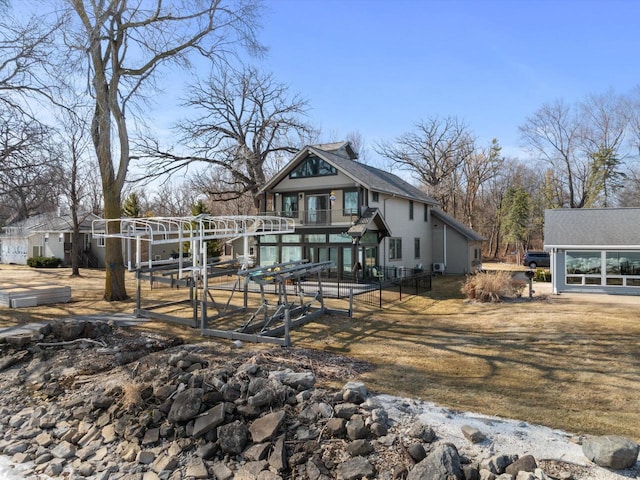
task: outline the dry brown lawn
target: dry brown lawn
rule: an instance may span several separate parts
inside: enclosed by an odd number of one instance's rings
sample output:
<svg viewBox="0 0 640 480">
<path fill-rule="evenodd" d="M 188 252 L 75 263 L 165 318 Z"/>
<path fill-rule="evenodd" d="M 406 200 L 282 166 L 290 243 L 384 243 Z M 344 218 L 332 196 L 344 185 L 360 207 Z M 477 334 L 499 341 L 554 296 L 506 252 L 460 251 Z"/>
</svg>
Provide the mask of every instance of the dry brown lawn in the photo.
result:
<svg viewBox="0 0 640 480">
<path fill-rule="evenodd" d="M 482 304 L 465 302 L 460 293 L 460 277 L 436 277 L 430 295 L 398 301 L 396 295 L 383 310 L 358 307 L 354 318 L 328 316 L 292 332 L 294 346 L 341 354 L 370 362 L 374 367 L 362 376 L 369 389 L 379 392 L 423 399 L 451 408 L 519 419 L 577 433 L 626 435 L 640 440 L 640 321 L 640 297 L 573 295 L 550 296 L 547 300 Z M 136 302 L 109 303 L 102 301 L 103 272 L 83 271 L 83 278 L 71 279 L 67 269 L 40 270 L 18 267 L 0 266 L 0 283 L 42 281 L 72 285 L 73 302 L 66 304 L 18 309 L 0 308 L 0 328 L 21 323 L 64 317 L 80 313 L 131 312 Z M 158 329 L 195 341 L 199 340 L 198 331 L 183 326 L 150 321 L 141 328 Z M 164 288 L 151 291 L 145 286 L 144 299 L 171 297 L 177 293 Z M 128 293 L 135 294 L 134 284 L 131 280 Z"/>
</svg>

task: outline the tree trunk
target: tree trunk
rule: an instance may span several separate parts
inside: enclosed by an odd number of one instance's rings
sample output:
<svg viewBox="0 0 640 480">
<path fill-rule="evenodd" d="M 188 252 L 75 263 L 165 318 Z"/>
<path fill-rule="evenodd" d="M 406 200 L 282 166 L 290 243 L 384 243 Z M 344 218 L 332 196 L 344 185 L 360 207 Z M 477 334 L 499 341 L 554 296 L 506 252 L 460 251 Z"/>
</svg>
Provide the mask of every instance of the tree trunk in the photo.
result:
<svg viewBox="0 0 640 480">
<path fill-rule="evenodd" d="M 80 246 L 81 238 L 77 212 L 74 207 L 72 207 L 73 221 L 73 230 L 71 238 L 71 260 L 72 272 L 71 276 L 76 277 L 80 276 L 79 266 Z"/>
<path fill-rule="evenodd" d="M 121 301 L 129 298 L 126 291 L 125 278 L 125 269 L 122 248 L 122 240 L 119 238 L 107 237 L 105 244 L 105 265 L 106 271 L 104 300 L 109 301 Z M 104 219 L 115 219 L 120 218 L 120 196 L 114 187 L 104 190 Z M 119 233 L 119 222 L 109 222 L 108 234 Z"/>
</svg>

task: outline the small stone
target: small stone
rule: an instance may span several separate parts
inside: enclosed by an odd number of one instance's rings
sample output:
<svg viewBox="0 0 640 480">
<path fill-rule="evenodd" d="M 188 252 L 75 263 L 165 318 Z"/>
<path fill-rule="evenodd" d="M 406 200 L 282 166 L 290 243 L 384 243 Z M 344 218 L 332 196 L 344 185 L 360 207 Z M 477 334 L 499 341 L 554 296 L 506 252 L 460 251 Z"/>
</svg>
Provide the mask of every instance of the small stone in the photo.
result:
<svg viewBox="0 0 640 480">
<path fill-rule="evenodd" d="M 196 479 L 201 479 L 210 478 L 207 468 L 202 459 L 197 457 L 193 457 L 186 466 L 185 477 L 192 477 Z"/>
<path fill-rule="evenodd" d="M 266 415 L 255 420 L 248 429 L 254 442 L 262 442 L 271 438 L 276 434 L 285 417 L 285 412 L 281 410 Z"/>
<path fill-rule="evenodd" d="M 505 473 L 509 474 L 513 476 L 517 476 L 519 472 L 534 472 L 537 467 L 538 467 L 534 457 L 531 455 L 524 455 L 511 464 L 505 468 Z"/>
<path fill-rule="evenodd" d="M 62 441 L 51 450 L 51 452 L 56 458 L 63 459 L 67 459 L 73 457 L 75 454 L 77 449 L 74 445 L 66 441 Z"/>
<path fill-rule="evenodd" d="M 424 459 L 427 455 L 425 449 L 421 443 L 412 443 L 407 449 L 408 453 L 415 462 L 418 463 Z"/>
<path fill-rule="evenodd" d="M 110 443 L 116 440 L 117 436 L 117 434 L 115 430 L 115 426 L 113 424 L 109 424 L 102 428 L 101 433 L 105 443 Z"/>
<path fill-rule="evenodd" d="M 373 448 L 370 442 L 365 439 L 358 439 L 348 444 L 346 449 L 349 454 L 353 457 L 360 456 L 365 456 L 372 452 Z"/>
<path fill-rule="evenodd" d="M 361 479 L 365 477 L 369 478 L 373 478 L 375 472 L 374 468 L 368 460 L 360 455 L 338 465 L 336 469 L 337 478 L 340 480 L 352 480 Z"/>
<path fill-rule="evenodd" d="M 478 429 L 474 427 L 467 425 L 461 426 L 461 430 L 466 439 L 475 444 L 482 443 L 487 437 Z"/>
<path fill-rule="evenodd" d="M 155 460 L 156 459 L 156 455 L 152 452 L 147 450 L 142 450 L 137 453 L 136 461 L 141 464 L 148 465 L 152 464 Z"/>
</svg>

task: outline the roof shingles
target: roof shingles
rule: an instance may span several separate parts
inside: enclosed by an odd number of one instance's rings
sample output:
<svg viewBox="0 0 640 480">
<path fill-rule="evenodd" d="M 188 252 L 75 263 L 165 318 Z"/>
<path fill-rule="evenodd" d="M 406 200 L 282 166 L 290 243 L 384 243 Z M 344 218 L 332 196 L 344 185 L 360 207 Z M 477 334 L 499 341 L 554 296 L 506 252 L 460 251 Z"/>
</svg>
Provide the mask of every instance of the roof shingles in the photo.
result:
<svg viewBox="0 0 640 480">
<path fill-rule="evenodd" d="M 640 245 L 640 208 L 603 208 L 599 209 L 551 209 L 545 211 L 544 242 L 546 247 L 593 246 L 612 246 L 616 247 Z"/>
</svg>

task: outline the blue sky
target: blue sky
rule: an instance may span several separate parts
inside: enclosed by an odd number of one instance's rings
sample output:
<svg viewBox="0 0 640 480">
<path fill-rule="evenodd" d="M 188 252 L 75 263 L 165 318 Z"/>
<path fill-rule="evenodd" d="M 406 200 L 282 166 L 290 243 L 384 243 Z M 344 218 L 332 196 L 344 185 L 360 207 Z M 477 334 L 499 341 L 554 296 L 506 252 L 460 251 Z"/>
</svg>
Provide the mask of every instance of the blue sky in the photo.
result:
<svg viewBox="0 0 640 480">
<path fill-rule="evenodd" d="M 570 103 L 611 90 L 624 94 L 640 84 L 640 30 L 637 24 L 640 14 L 640 2 L 632 0 L 583 1 L 521 0 L 465 1 L 421 0 L 266 0 L 267 11 L 259 38 L 270 49 L 266 58 L 257 64 L 309 100 L 311 108 L 310 119 L 324 131 L 323 141 L 336 140 L 351 131 L 359 131 L 370 148 L 381 140 L 390 140 L 412 129 L 414 123 L 432 116 L 456 116 L 466 122 L 483 145 L 497 137 L 506 155 L 523 158 L 526 154 L 520 148 L 518 127 L 545 102 L 563 99 Z"/>
</svg>

